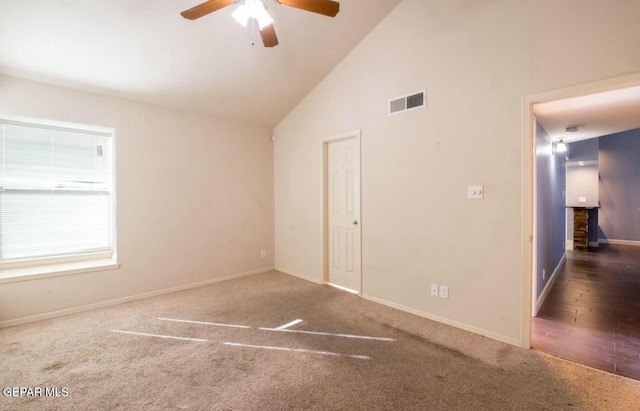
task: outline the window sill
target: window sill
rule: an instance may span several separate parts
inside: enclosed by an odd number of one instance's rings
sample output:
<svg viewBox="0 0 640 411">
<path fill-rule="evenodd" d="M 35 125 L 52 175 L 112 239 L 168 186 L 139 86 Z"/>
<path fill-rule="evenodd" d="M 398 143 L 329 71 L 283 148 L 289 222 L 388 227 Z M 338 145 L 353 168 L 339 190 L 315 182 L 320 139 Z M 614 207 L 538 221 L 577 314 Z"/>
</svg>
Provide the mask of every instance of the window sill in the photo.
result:
<svg viewBox="0 0 640 411">
<path fill-rule="evenodd" d="M 5 283 L 25 281 L 62 276 L 107 270 L 118 269 L 120 265 L 117 261 L 110 259 L 104 259 L 65 263 L 43 265 L 37 266 L 18 268 L 0 269 L 0 284 Z"/>
</svg>

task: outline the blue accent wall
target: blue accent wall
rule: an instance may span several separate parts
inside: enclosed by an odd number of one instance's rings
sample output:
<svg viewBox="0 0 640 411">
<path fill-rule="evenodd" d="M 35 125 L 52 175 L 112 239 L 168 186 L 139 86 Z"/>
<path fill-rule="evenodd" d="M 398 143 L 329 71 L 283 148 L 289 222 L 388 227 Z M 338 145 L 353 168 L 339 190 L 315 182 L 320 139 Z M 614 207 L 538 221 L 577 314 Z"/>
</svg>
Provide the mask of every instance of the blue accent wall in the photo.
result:
<svg viewBox="0 0 640 411">
<path fill-rule="evenodd" d="M 540 296 L 553 272 L 560 262 L 565 252 L 564 248 L 566 219 L 565 200 L 563 194 L 566 184 L 566 160 L 563 154 L 551 155 L 551 138 L 541 125 L 536 122 L 536 231 L 535 235 L 536 257 L 536 274 L 537 278 L 536 297 Z M 543 280 L 543 268 L 546 272 L 546 276 Z"/>
<path fill-rule="evenodd" d="M 615 134 L 599 138 L 599 171 L 600 175 L 599 188 L 600 207 L 599 214 L 599 237 L 603 239 L 640 241 L 640 128 Z"/>
<path fill-rule="evenodd" d="M 570 161 L 599 161 L 599 142 L 597 138 L 593 138 L 591 139 L 585 140 L 569 143 L 567 146 L 568 150 L 567 155 Z"/>
</svg>

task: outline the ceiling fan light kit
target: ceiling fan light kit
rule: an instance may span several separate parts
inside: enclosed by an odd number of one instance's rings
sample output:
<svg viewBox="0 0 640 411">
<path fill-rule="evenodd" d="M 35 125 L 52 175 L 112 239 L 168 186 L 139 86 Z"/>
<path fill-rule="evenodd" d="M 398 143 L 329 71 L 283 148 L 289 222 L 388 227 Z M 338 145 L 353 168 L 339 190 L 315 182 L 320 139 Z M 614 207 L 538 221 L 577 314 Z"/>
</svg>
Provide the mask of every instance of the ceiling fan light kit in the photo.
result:
<svg viewBox="0 0 640 411">
<path fill-rule="evenodd" d="M 250 20 L 255 20 L 258 26 L 263 43 L 265 47 L 273 47 L 279 44 L 273 25 L 273 18 L 270 16 L 261 0 L 209 0 L 181 13 L 184 18 L 191 20 L 195 20 L 199 18 L 235 3 L 239 3 L 238 7 L 232 14 L 233 18 L 246 28 Z M 287 6 L 323 15 L 331 17 L 335 17 L 339 11 L 339 3 L 331 0 L 275 0 L 276 3 Z"/>
<path fill-rule="evenodd" d="M 243 26 L 246 27 L 250 19 L 255 19 L 260 30 L 273 23 L 273 19 L 267 11 L 263 3 L 259 0 L 246 0 L 232 13 L 232 17 Z"/>
</svg>

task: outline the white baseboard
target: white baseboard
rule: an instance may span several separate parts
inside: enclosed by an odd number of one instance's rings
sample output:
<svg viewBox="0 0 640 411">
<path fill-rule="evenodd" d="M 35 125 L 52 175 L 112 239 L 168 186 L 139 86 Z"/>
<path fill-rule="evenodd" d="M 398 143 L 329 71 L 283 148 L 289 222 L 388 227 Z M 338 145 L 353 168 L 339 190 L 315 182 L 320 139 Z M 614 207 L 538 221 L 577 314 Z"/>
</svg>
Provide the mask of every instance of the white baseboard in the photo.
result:
<svg viewBox="0 0 640 411">
<path fill-rule="evenodd" d="M 419 310 L 372 296 L 363 294 L 362 298 L 415 315 L 448 325 L 454 327 L 477 334 L 502 342 L 519 347 L 523 346 L 522 345 L 520 340 L 506 336 L 462 323 L 443 317 Z"/>
<path fill-rule="evenodd" d="M 521 343 L 519 340 L 515 339 L 462 323 L 457 322 L 452 320 L 398 304 L 376 297 L 364 294 L 360 294 L 361 297 L 367 300 L 425 318 L 481 335 L 509 344 L 520 347 Z M 291 271 L 277 266 L 274 270 L 318 284 L 324 284 L 324 282 L 312 277 Z"/>
<path fill-rule="evenodd" d="M 35 321 L 57 317 L 85 311 L 101 308 L 123 303 L 189 289 L 208 285 L 238 278 L 265 272 L 272 271 L 275 267 L 269 267 L 251 271 L 233 274 L 221 277 L 203 281 L 174 287 L 121 298 L 55 311 L 14 319 L 2 321 L 0 323 L 0 328 L 3 328 Z"/>
<path fill-rule="evenodd" d="M 274 269 L 279 272 L 299 278 L 308 281 L 318 284 L 324 284 L 324 281 L 319 280 L 315 278 L 302 274 L 283 268 L 279 267 L 275 267 Z"/>
<path fill-rule="evenodd" d="M 606 239 L 601 239 L 600 238 L 599 243 L 606 244 L 619 245 L 640 246 L 640 241 L 630 240 L 626 240 Z"/>
<path fill-rule="evenodd" d="M 552 274 L 539 297 L 537 298 L 536 303 L 534 309 L 533 316 L 537 315 L 546 298 L 554 283 L 557 277 L 559 271 L 564 263 L 566 259 L 566 252 L 562 257 L 560 261 L 554 270 Z"/>
<path fill-rule="evenodd" d="M 485 336 L 492 339 L 516 346 L 521 347 L 521 342 L 517 339 L 512 338 L 499 334 L 465 324 L 419 310 L 395 303 L 376 297 L 364 294 L 360 294 L 361 297 L 367 300 L 425 318 L 477 334 Z M 318 284 L 325 284 L 325 282 L 314 278 L 279 267 L 274 270 Z"/>
</svg>

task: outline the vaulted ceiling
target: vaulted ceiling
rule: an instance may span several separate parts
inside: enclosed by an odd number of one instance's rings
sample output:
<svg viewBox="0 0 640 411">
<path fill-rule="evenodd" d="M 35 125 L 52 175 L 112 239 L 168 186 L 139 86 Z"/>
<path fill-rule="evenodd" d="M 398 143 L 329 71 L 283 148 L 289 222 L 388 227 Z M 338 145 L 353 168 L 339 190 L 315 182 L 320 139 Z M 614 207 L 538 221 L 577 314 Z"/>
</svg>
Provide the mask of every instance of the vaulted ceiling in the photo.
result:
<svg viewBox="0 0 640 411">
<path fill-rule="evenodd" d="M 195 21 L 183 19 L 179 13 L 205 0 L 0 0 L 0 73 L 87 91 L 91 91 L 172 108 L 199 112 L 250 123 L 274 126 L 402 0 L 341 0 L 340 12 L 334 19 L 277 4 L 276 0 L 262 0 L 273 18 L 280 45 L 271 49 L 264 48 L 257 29 L 243 28 L 231 17 L 235 4 Z"/>
</svg>

